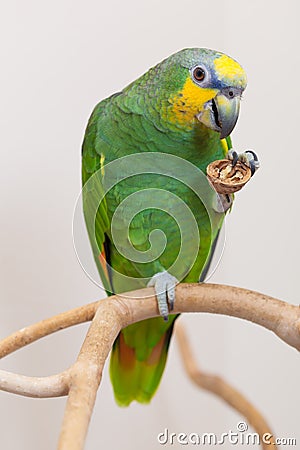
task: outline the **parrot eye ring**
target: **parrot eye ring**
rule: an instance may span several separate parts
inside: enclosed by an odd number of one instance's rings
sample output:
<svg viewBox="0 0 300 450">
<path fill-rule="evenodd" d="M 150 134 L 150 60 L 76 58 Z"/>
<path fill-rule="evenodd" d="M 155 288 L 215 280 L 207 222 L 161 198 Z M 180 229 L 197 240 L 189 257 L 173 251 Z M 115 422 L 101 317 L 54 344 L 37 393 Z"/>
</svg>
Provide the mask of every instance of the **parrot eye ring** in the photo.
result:
<svg viewBox="0 0 300 450">
<path fill-rule="evenodd" d="M 206 71 L 201 67 L 197 66 L 199 67 L 194 68 L 193 72 L 193 76 L 194 78 L 197 82 L 201 82 L 205 79 L 206 75 Z"/>
</svg>

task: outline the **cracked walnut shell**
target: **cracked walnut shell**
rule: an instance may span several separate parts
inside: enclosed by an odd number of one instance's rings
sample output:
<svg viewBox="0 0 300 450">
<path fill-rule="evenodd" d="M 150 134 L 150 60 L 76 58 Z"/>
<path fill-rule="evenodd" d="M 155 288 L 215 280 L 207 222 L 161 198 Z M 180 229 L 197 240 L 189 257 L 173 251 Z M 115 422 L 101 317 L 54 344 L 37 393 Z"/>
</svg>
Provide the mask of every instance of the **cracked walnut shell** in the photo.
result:
<svg viewBox="0 0 300 450">
<path fill-rule="evenodd" d="M 228 159 L 214 161 L 207 166 L 207 176 L 210 183 L 216 191 L 220 194 L 231 194 L 238 191 L 250 180 L 251 176 L 251 169 L 246 165 L 238 160 L 235 166 L 232 165 L 232 161 Z"/>
</svg>

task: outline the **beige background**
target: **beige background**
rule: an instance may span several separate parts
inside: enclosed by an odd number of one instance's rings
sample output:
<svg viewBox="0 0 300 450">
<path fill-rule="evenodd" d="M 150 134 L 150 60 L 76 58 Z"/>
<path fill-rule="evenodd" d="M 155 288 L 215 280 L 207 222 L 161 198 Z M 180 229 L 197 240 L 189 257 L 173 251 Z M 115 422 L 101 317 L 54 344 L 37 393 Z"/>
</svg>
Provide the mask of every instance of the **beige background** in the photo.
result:
<svg viewBox="0 0 300 450">
<path fill-rule="evenodd" d="M 120 89 L 170 53 L 188 46 L 205 46 L 228 52 L 247 69 L 249 84 L 242 106 L 241 116 L 233 137 L 236 149 L 254 148 L 260 157 L 262 167 L 251 183 L 240 193 L 226 226 L 227 243 L 224 257 L 213 281 L 251 288 L 296 304 L 299 300 L 299 180 L 297 166 L 299 162 L 299 42 L 298 27 L 299 8 L 296 0 L 243 2 L 236 0 L 208 2 L 186 0 L 142 1 L 36 1 L 8 1 L 1 28 L 3 53 L 1 60 L 1 207 L 0 245 L 1 271 L 1 336 L 35 321 L 101 297 L 102 293 L 86 276 L 77 261 L 72 244 L 71 226 L 73 209 L 80 187 L 80 147 L 87 119 L 93 107 L 99 100 Z M 259 407 L 280 437 L 297 437 L 300 446 L 299 423 L 299 365 L 297 353 L 267 331 L 254 325 L 230 318 L 196 314 L 183 317 L 197 356 L 203 368 L 223 375 Z M 157 434 L 167 426 L 171 432 L 223 432 L 236 429 L 236 425 L 242 418 L 217 399 L 191 385 L 183 373 L 176 346 L 173 341 L 167 367 L 160 389 L 150 406 L 133 405 L 127 410 L 115 406 L 106 370 L 87 441 L 87 450 L 122 446 L 123 450 L 158 449 Z M 66 399 L 34 400 L 2 393 L 1 398 L 0 447 L 7 450 L 54 449 Z M 81 326 L 45 339 L 5 359 L 0 367 L 29 375 L 45 375 L 55 373 L 69 366 L 75 358 L 86 329 Z"/>
</svg>

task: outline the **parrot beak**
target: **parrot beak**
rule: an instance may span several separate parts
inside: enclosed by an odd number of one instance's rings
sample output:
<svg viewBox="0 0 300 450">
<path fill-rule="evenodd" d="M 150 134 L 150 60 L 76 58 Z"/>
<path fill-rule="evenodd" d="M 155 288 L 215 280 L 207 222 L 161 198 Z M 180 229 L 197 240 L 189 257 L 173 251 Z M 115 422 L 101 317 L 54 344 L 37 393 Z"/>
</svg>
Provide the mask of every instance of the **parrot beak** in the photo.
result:
<svg viewBox="0 0 300 450">
<path fill-rule="evenodd" d="M 238 119 L 242 91 L 240 88 L 228 87 L 223 89 L 212 99 L 206 103 L 203 111 L 202 111 L 196 116 L 200 122 L 212 130 L 220 132 L 220 138 L 222 139 L 228 136 L 234 128 Z"/>
</svg>

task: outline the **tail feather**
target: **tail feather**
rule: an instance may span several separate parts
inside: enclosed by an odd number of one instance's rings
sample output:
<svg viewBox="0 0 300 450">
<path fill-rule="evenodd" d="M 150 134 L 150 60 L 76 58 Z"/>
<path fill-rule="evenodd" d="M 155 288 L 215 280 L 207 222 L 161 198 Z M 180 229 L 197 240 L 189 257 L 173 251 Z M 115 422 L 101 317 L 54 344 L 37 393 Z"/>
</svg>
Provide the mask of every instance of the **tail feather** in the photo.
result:
<svg viewBox="0 0 300 450">
<path fill-rule="evenodd" d="M 125 343 L 123 332 L 120 333 L 113 346 L 110 363 L 110 374 L 114 390 L 116 402 L 121 406 L 128 406 L 131 402 L 135 400 L 141 403 L 149 403 L 157 389 L 163 372 L 165 367 L 170 340 L 173 329 L 174 321 L 154 347 L 147 358 L 139 361 L 136 357 L 136 350 Z"/>
</svg>

